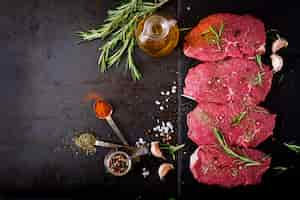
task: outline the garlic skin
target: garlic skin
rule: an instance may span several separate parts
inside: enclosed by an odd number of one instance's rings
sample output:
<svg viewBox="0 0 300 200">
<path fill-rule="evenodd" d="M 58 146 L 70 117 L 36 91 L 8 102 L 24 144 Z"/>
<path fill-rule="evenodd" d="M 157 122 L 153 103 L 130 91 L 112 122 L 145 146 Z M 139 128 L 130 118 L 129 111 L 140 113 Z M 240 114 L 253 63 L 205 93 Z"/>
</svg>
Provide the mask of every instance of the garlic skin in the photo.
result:
<svg viewBox="0 0 300 200">
<path fill-rule="evenodd" d="M 288 45 L 288 41 L 286 39 L 282 38 L 279 38 L 273 42 L 272 47 L 272 52 L 273 54 L 278 53 L 276 52 L 280 50 L 280 49 L 285 47 L 285 49 Z"/>
<path fill-rule="evenodd" d="M 256 52 L 258 55 L 262 55 L 265 54 L 266 51 L 265 44 L 260 45 L 256 50 Z"/>
<path fill-rule="evenodd" d="M 154 157 L 161 158 L 165 160 L 166 158 L 164 157 L 160 148 L 159 142 L 157 141 L 153 141 L 155 142 L 151 142 L 150 152 L 151 150 L 151 152 Z"/>
<path fill-rule="evenodd" d="M 280 56 L 276 54 L 273 54 L 270 56 L 273 68 L 273 72 L 275 73 L 280 71 L 282 69 L 283 65 L 283 58 Z"/>
<path fill-rule="evenodd" d="M 165 163 L 161 164 L 158 170 L 158 175 L 159 173 L 160 180 L 164 180 L 163 179 L 167 174 L 169 171 L 174 169 L 174 168 L 173 164 L 168 163 Z"/>
</svg>

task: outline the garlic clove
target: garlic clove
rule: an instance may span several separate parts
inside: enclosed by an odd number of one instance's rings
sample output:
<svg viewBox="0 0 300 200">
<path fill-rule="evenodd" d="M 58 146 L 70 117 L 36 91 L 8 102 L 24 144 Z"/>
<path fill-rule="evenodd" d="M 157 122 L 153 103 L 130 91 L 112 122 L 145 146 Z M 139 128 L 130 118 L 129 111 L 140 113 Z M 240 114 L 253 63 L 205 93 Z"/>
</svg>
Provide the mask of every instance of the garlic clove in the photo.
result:
<svg viewBox="0 0 300 200">
<path fill-rule="evenodd" d="M 167 175 L 169 171 L 174 169 L 174 168 L 173 164 L 168 163 L 165 163 L 161 164 L 158 170 L 158 172 L 160 179 L 161 180 Z"/>
<path fill-rule="evenodd" d="M 165 160 L 166 159 L 163 155 L 162 150 L 161 152 L 160 146 L 158 141 L 153 141 L 155 142 L 151 142 L 151 145 L 150 150 L 153 156 L 159 158 L 161 158 Z"/>
<path fill-rule="evenodd" d="M 262 55 L 265 54 L 266 51 L 265 44 L 260 45 L 256 50 L 256 54 L 258 55 Z"/>
<path fill-rule="evenodd" d="M 280 50 L 280 49 L 288 46 L 288 41 L 286 39 L 282 38 L 279 38 L 273 42 L 272 47 L 272 53 L 275 53 Z"/>
<path fill-rule="evenodd" d="M 273 68 L 273 72 L 275 72 L 275 73 L 280 71 L 282 69 L 283 65 L 283 58 L 280 56 L 276 54 L 273 54 L 270 56 Z"/>
</svg>

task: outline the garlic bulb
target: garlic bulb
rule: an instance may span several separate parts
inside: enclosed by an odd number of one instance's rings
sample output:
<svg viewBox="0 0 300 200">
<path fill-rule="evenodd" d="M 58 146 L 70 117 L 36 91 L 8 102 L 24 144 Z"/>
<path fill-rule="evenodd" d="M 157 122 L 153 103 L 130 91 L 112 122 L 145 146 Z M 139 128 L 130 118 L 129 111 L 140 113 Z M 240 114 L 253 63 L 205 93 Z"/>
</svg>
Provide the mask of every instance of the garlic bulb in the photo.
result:
<svg viewBox="0 0 300 200">
<path fill-rule="evenodd" d="M 265 54 L 266 51 L 265 44 L 263 44 L 259 46 L 260 47 L 256 49 L 256 53 L 259 55 L 261 55 Z"/>
<path fill-rule="evenodd" d="M 272 47 L 272 53 L 275 53 L 280 50 L 280 49 L 288 46 L 288 41 L 286 39 L 282 38 L 279 38 L 273 42 Z"/>
<path fill-rule="evenodd" d="M 158 170 L 158 173 L 161 180 L 166 176 L 169 171 L 174 169 L 174 168 L 173 164 L 168 163 L 164 163 L 162 164 L 161 164 Z"/>
<path fill-rule="evenodd" d="M 164 157 L 160 148 L 159 142 L 157 141 L 153 141 L 155 142 L 151 142 L 151 146 L 150 150 L 153 156 L 159 158 L 161 158 L 165 160 L 165 157 Z"/>
<path fill-rule="evenodd" d="M 282 69 L 283 65 L 283 58 L 280 56 L 276 54 L 273 54 L 270 56 L 273 68 L 273 72 L 275 72 L 275 73 L 280 71 Z"/>
</svg>

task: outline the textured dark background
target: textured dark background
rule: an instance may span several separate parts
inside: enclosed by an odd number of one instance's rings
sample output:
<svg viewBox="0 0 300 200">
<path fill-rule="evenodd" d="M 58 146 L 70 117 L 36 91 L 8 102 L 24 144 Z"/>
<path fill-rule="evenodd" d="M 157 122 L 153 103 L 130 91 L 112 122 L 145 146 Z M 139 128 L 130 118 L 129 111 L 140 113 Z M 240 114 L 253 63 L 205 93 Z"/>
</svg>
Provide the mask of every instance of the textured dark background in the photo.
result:
<svg viewBox="0 0 300 200">
<path fill-rule="evenodd" d="M 84 96 L 91 91 L 95 91 L 99 93 L 113 105 L 115 111 L 113 117 L 123 131 L 130 143 L 134 144 L 139 137 L 144 136 L 144 131 L 154 126 L 154 117 L 159 116 L 158 110 L 154 102 L 160 95 L 160 91 L 171 88 L 173 81 L 177 81 L 177 52 L 162 59 L 153 59 L 138 51 L 136 57 L 144 77 L 141 82 L 133 82 L 123 68 L 113 69 L 105 74 L 99 74 L 97 68 L 98 48 L 101 42 L 97 41 L 78 45 L 79 39 L 74 32 L 95 27 L 102 23 L 108 9 L 114 6 L 119 1 L 91 0 L 6 0 L 0 2 L 0 65 L 2 70 L 0 77 L 1 104 L 0 143 L 0 189 L 3 193 L 24 196 L 38 195 L 67 196 L 88 195 L 96 192 L 102 195 L 110 191 L 112 196 L 127 195 L 134 199 L 154 191 L 166 197 L 176 195 L 176 172 L 164 182 L 160 182 L 157 173 L 160 161 L 151 160 L 143 162 L 143 166 L 137 166 L 128 177 L 118 178 L 112 177 L 104 171 L 103 159 L 108 150 L 100 148 L 95 156 L 76 155 L 75 150 L 64 148 L 65 144 L 70 144 L 75 131 L 94 129 L 98 137 L 104 140 L 118 142 L 108 125 L 103 121 L 96 120 L 89 104 L 81 103 Z M 176 14 L 176 1 L 164 9 L 166 13 Z M 141 174 L 144 166 L 151 171 L 151 176 L 144 180 Z M 176 112 L 176 104 L 173 103 L 173 112 Z M 175 114 L 174 123 L 177 123 Z"/>
<path fill-rule="evenodd" d="M 283 72 L 275 77 L 272 90 L 264 106 L 279 115 L 275 132 L 278 143 L 268 141 L 259 148 L 273 155 L 273 165 L 294 166 L 288 172 L 276 177 L 272 171 L 268 172 L 259 186 L 226 190 L 201 185 L 194 181 L 188 169 L 189 154 L 196 148 L 186 138 L 185 114 L 195 106 L 184 98 L 178 98 L 179 111 L 178 120 L 178 143 L 187 143 L 186 154 L 181 153 L 178 160 L 177 175 L 173 172 L 165 182 L 160 182 L 156 174 L 160 160 L 145 160 L 141 165 L 137 165 L 130 175 L 122 178 L 110 177 L 103 168 L 103 159 L 108 150 L 99 150 L 95 156 L 86 156 L 64 146 L 69 144 L 76 131 L 94 129 L 99 138 L 116 142 L 117 140 L 106 123 L 96 120 L 88 103 L 82 103 L 83 98 L 89 91 L 97 91 L 115 107 L 114 118 L 126 135 L 131 144 L 134 144 L 138 137 L 143 136 L 145 130 L 154 127 L 154 118 L 161 115 L 153 102 L 159 97 L 160 91 L 170 88 L 172 82 L 178 79 L 181 89 L 186 70 L 198 62 L 185 58 L 178 50 L 163 59 L 153 59 L 138 51 L 136 55 L 137 62 L 145 77 L 139 82 L 134 83 L 121 67 L 99 75 L 96 66 L 98 53 L 99 41 L 77 45 L 79 39 L 73 34 L 77 31 L 90 28 L 102 23 L 108 9 L 119 1 L 91 0 L 28 0 L 24 1 L 14 0 L 2 0 L 0 4 L 0 64 L 1 68 L 0 79 L 1 102 L 0 115 L 0 190 L 3 195 L 24 196 L 51 196 L 82 197 L 96 194 L 101 195 L 111 192 L 111 198 L 117 196 L 130 197 L 127 199 L 145 199 L 155 195 L 156 199 L 167 199 L 178 195 L 186 199 L 191 195 L 201 197 L 204 193 L 215 194 L 219 192 L 230 194 L 237 192 L 264 192 L 289 191 L 294 191 L 295 182 L 299 177 L 299 157 L 287 151 L 280 143 L 294 141 L 300 144 L 298 128 L 300 91 L 298 57 L 300 53 L 297 49 L 300 44 L 300 30 L 295 21 L 298 17 L 298 6 L 289 1 L 277 3 L 273 1 L 229 1 L 211 0 L 207 1 L 191 0 L 175 0 L 164 9 L 165 12 L 177 17 L 182 27 L 194 26 L 201 17 L 217 12 L 250 13 L 262 19 L 269 28 L 277 28 L 289 39 L 290 47 L 282 52 L 286 59 L 286 64 Z M 146 180 L 141 175 L 142 166 L 150 169 L 152 175 Z M 162 116 L 168 118 L 178 110 L 174 100 L 174 107 L 169 111 Z M 172 119 L 176 124 L 176 116 Z"/>
</svg>

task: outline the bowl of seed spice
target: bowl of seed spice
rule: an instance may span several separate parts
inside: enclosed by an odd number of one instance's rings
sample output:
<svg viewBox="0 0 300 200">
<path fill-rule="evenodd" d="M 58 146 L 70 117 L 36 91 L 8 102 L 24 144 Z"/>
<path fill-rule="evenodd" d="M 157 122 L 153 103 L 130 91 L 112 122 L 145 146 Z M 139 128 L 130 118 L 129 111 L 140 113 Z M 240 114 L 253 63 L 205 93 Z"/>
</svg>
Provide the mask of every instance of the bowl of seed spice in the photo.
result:
<svg viewBox="0 0 300 200">
<path fill-rule="evenodd" d="M 105 159 L 104 160 L 104 164 L 108 172 L 115 176 L 123 176 L 127 174 L 130 170 L 132 166 L 132 161 L 130 156 L 125 152 L 117 150 L 118 151 L 112 151 L 106 155 Z"/>
</svg>

